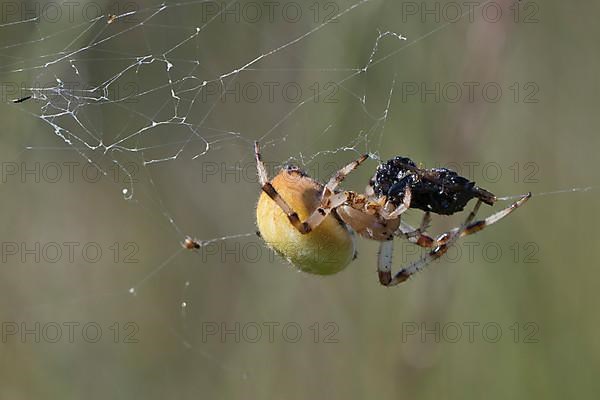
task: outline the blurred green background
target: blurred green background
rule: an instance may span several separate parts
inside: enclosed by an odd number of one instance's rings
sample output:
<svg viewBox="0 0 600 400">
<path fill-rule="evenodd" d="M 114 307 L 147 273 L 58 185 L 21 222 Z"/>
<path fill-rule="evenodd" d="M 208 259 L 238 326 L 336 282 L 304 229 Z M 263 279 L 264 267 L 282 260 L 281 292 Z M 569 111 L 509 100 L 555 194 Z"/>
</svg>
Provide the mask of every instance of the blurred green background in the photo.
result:
<svg viewBox="0 0 600 400">
<path fill-rule="evenodd" d="M 263 2 L 159 4 L 150 2 L 76 3 L 71 19 L 65 4 L 3 1 L 0 31 L 2 210 L 0 388 L 1 398 L 375 398 L 476 399 L 593 397 L 600 389 L 596 373 L 600 367 L 599 278 L 593 246 L 598 244 L 598 177 L 595 161 L 599 146 L 597 19 L 600 4 L 532 1 L 486 3 L 457 19 L 469 6 L 459 2 L 409 2 L 373 0 L 358 4 L 343 0 L 332 2 L 275 2 L 271 9 Z M 463 240 L 455 251 L 400 287 L 381 288 L 375 275 L 377 244 L 357 239 L 358 257 L 344 272 L 324 278 L 300 273 L 269 252 L 255 235 L 254 208 L 258 196 L 251 142 L 260 138 L 271 172 L 291 161 L 322 181 L 365 150 L 381 161 L 402 154 L 428 166 L 450 165 L 499 196 L 593 186 L 592 191 L 539 196 L 498 225 Z M 372 159 L 348 179 L 344 187 L 361 192 L 378 163 Z M 397 241 L 394 270 L 418 256 L 415 248 Z M 465 215 L 433 218 L 433 233 L 456 226 Z M 180 244 L 186 234 L 206 241 L 198 252 L 182 250 Z M 35 98 L 16 105 L 10 101 L 31 93 Z M 420 212 L 410 211 L 407 219 L 418 224 Z M 383 34 L 389 31 L 407 36 L 407 41 Z M 47 4 L 58 6 L 62 14 L 54 14 Z M 39 19 L 27 23 L 32 8 Z M 108 25 L 106 15 L 120 16 Z"/>
</svg>

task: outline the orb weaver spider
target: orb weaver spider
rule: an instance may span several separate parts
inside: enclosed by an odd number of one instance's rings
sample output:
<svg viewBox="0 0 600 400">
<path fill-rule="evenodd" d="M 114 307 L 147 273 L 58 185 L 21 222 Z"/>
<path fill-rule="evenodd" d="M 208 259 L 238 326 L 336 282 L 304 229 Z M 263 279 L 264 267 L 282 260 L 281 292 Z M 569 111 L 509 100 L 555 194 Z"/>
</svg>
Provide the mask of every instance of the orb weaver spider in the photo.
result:
<svg viewBox="0 0 600 400">
<path fill-rule="evenodd" d="M 393 286 L 403 282 L 431 262 L 439 258 L 461 237 L 475 233 L 497 222 L 522 205 L 532 196 L 528 193 L 509 206 L 484 219 L 473 222 L 482 202 L 492 206 L 497 200 L 494 195 L 453 171 L 443 168 L 424 169 L 417 167 L 413 161 L 404 157 L 397 157 L 379 165 L 364 194 L 337 189 L 339 184 L 369 157 L 366 153 L 336 172 L 324 186 L 295 167 L 285 167 L 270 181 L 260 153 L 259 143 L 255 142 L 254 148 L 258 175 L 262 191 L 257 204 L 257 223 L 259 234 L 269 246 L 302 271 L 324 275 L 336 273 L 345 268 L 356 256 L 353 233 L 380 242 L 377 267 L 380 283 L 385 286 Z M 425 255 L 392 275 L 393 240 L 397 236 L 429 250 Z M 463 210 L 466 204 L 475 197 L 477 202 L 462 224 L 434 238 L 426 232 L 431 219 L 431 213 L 450 215 Z M 420 226 L 416 229 L 402 221 L 400 216 L 410 208 L 425 210 Z"/>
</svg>

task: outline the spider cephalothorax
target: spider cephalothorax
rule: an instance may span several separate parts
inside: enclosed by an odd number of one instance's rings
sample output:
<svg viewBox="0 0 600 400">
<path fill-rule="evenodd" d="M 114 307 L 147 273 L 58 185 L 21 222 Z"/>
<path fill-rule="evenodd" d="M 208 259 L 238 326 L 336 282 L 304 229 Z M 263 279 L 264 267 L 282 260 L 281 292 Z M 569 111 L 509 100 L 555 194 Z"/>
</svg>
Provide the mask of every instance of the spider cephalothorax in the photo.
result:
<svg viewBox="0 0 600 400">
<path fill-rule="evenodd" d="M 379 166 L 371 182 L 374 192 L 377 196 L 386 196 L 388 200 L 394 204 L 402 203 L 406 187 L 410 186 L 412 198 L 410 207 L 445 215 L 450 215 L 463 210 L 467 203 L 473 198 L 477 198 L 489 205 L 493 205 L 497 199 L 493 194 L 477 186 L 472 182 L 453 171 L 445 168 L 420 169 L 413 161 L 405 157 L 395 157 Z"/>
<path fill-rule="evenodd" d="M 257 223 L 260 235 L 268 245 L 301 270 L 312 273 L 325 275 L 335 273 L 345 268 L 355 257 L 354 232 L 366 238 L 379 241 L 378 271 L 380 283 L 386 286 L 392 286 L 402 282 L 434 260 L 442 256 L 460 237 L 474 233 L 502 219 L 530 198 L 530 192 L 508 207 L 482 220 L 473 221 L 481 203 L 493 204 L 496 200 L 495 196 L 454 172 L 444 168 L 420 169 L 409 158 L 397 157 L 381 165 L 370 182 L 364 194 L 338 190 L 339 185 L 347 175 L 368 159 L 368 155 L 363 155 L 341 169 L 324 185 L 312 179 L 299 169 L 290 167 L 283 168 L 276 177 L 269 181 L 259 150 L 259 145 L 255 142 L 255 154 L 259 179 L 262 190 L 256 209 Z M 463 209 L 467 202 L 477 197 L 477 203 L 462 225 L 434 238 L 425 232 L 430 220 L 430 212 L 441 214 L 452 214 Z M 430 250 L 424 256 L 392 276 L 391 263 L 394 237 L 401 237 Z M 419 228 L 414 228 L 402 221 L 400 216 L 411 207 L 426 210 Z"/>
</svg>

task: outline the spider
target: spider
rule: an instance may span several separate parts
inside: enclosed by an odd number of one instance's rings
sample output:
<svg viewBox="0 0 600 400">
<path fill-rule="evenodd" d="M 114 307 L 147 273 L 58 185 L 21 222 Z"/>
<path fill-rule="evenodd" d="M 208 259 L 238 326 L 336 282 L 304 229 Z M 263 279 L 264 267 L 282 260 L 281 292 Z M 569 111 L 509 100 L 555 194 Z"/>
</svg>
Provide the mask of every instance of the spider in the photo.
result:
<svg viewBox="0 0 600 400">
<path fill-rule="evenodd" d="M 532 196 L 528 193 L 509 206 L 482 220 L 473 221 L 482 203 L 493 205 L 496 201 L 496 197 L 455 172 L 444 168 L 423 169 L 416 166 L 412 160 L 404 157 L 396 157 L 379 165 L 364 194 L 348 191 L 338 190 L 338 185 L 369 157 L 366 153 L 336 172 L 324 186 L 296 167 L 285 167 L 270 181 L 260 153 L 259 143 L 255 142 L 254 148 L 259 180 L 262 190 L 257 206 L 257 224 L 260 235 L 268 245 L 302 271 L 324 275 L 333 274 L 345 268 L 356 256 L 354 241 L 354 232 L 365 238 L 380 241 L 377 266 L 379 281 L 383 286 L 393 286 L 403 282 L 431 262 L 440 257 L 461 237 L 475 233 L 505 217 L 523 204 Z M 392 275 L 393 240 L 397 236 L 429 250 L 424 256 Z M 475 197 L 477 202 L 462 224 L 434 238 L 426 232 L 431 219 L 431 213 L 449 215 L 462 211 L 468 202 Z M 411 207 L 425 211 L 419 228 L 415 228 L 402 221 L 400 216 Z"/>
</svg>

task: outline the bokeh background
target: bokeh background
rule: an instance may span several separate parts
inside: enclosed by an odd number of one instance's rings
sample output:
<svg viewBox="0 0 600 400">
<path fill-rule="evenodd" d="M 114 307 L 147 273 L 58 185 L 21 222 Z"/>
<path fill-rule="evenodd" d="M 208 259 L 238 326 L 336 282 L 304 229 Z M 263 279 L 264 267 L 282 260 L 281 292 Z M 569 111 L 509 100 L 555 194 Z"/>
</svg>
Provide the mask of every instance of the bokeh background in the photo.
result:
<svg viewBox="0 0 600 400">
<path fill-rule="evenodd" d="M 600 389 L 596 373 L 600 365 L 598 305 L 598 177 L 596 163 L 599 146 L 597 19 L 600 7 L 596 2 L 504 1 L 483 5 L 457 19 L 469 6 L 455 2 L 349 1 L 277 3 L 271 19 L 265 2 L 187 3 L 119 2 L 77 2 L 71 19 L 63 3 L 61 16 L 33 1 L 3 1 L 0 28 L 2 207 L 0 390 L 1 398 L 371 398 L 476 399 L 593 397 Z M 271 172 L 291 161 L 322 180 L 364 151 L 374 156 L 343 185 L 360 192 L 381 160 L 404 154 L 426 166 L 451 165 L 500 197 L 591 186 L 593 190 L 540 196 L 497 225 L 465 240 L 448 256 L 400 287 L 381 288 L 375 272 L 377 244 L 358 239 L 358 259 L 338 275 L 322 277 L 299 273 L 269 252 L 255 235 L 254 208 L 258 194 L 250 143 L 260 138 Z M 415 247 L 397 242 L 395 268 L 418 256 Z M 461 222 L 460 216 L 434 218 L 432 232 L 440 232 Z M 199 251 L 182 250 L 180 244 L 186 234 L 205 241 Z M 35 98 L 15 105 L 10 100 L 32 94 Z M 421 213 L 410 211 L 407 219 L 417 224 Z M 219 16 L 209 4 L 232 11 Z M 389 31 L 406 36 L 407 41 L 384 33 Z M 144 130 L 153 120 L 164 123 Z M 109 25 L 107 15 L 119 16 Z"/>
</svg>

